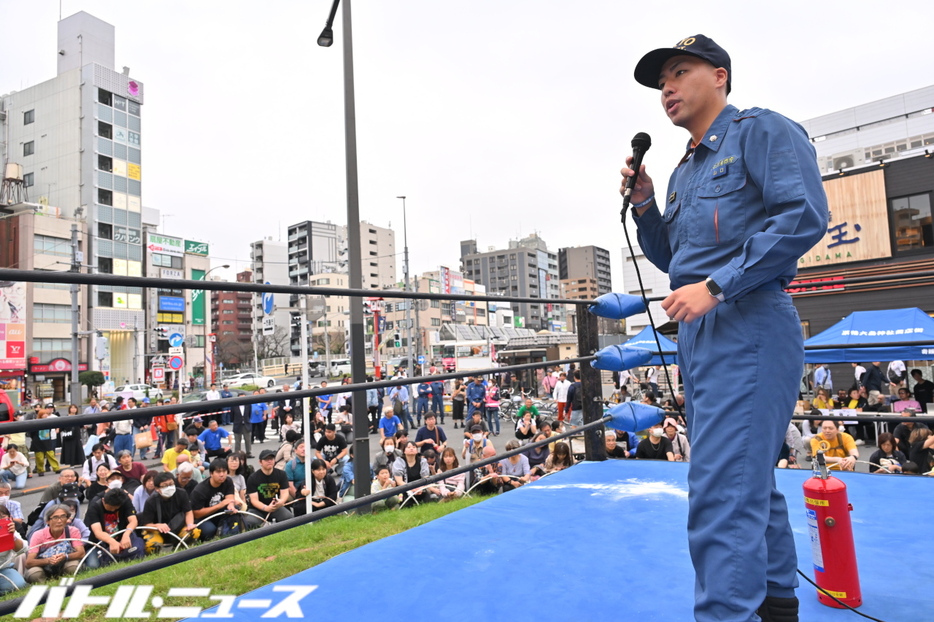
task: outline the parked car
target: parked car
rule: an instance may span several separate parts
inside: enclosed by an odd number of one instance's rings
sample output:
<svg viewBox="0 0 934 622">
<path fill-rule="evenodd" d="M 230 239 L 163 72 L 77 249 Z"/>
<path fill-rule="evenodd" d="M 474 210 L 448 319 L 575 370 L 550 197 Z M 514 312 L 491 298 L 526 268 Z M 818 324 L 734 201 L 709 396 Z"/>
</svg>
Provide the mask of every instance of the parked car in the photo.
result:
<svg viewBox="0 0 934 622">
<path fill-rule="evenodd" d="M 309 377 L 324 377 L 326 374 L 326 367 L 324 361 L 309 361 L 308 365 L 309 367 Z"/>
<path fill-rule="evenodd" d="M 349 375 L 351 374 L 351 362 L 349 358 L 335 358 L 330 360 L 330 375 L 333 377 Z"/>
<path fill-rule="evenodd" d="M 130 384 L 118 387 L 114 390 L 116 395 L 122 395 L 126 398 L 131 397 L 135 398 L 138 402 L 148 396 L 151 400 L 162 399 L 163 394 L 161 389 L 145 384 Z M 132 393 L 132 395 L 127 395 L 127 393 Z"/>
<path fill-rule="evenodd" d="M 276 382 L 273 378 L 253 373 L 240 373 L 223 381 L 231 388 L 249 385 L 253 385 L 261 387 L 266 387 L 270 388 L 275 386 Z"/>
</svg>

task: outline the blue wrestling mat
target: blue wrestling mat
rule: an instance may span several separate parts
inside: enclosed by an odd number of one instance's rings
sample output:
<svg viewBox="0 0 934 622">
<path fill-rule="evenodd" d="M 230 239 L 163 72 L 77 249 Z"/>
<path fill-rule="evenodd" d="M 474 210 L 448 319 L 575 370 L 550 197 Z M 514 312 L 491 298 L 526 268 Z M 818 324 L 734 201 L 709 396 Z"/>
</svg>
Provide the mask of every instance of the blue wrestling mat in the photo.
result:
<svg viewBox="0 0 934 622">
<path fill-rule="evenodd" d="M 650 461 L 612 460 L 601 463 L 585 463 L 405 532 L 358 548 L 237 600 L 281 602 L 283 586 L 318 586 L 299 603 L 307 619 L 443 621 L 518 620 L 574 622 L 612 620 L 691 621 L 694 584 L 686 537 L 687 464 Z M 923 549 L 923 527 L 934 503 L 930 480 L 922 477 L 844 474 L 849 494 L 864 604 L 858 610 L 888 622 L 904 622 L 934 619 L 934 591 L 927 591 L 934 578 L 934 567 Z M 812 579 L 810 546 L 801 486 L 811 471 L 778 470 L 778 483 L 788 500 L 801 569 Z M 859 615 L 818 604 L 814 588 L 801 579 L 801 622 L 863 620 Z M 258 613 L 233 606 L 233 620 L 255 620 Z M 905 554 L 919 563 L 907 566 Z"/>
</svg>

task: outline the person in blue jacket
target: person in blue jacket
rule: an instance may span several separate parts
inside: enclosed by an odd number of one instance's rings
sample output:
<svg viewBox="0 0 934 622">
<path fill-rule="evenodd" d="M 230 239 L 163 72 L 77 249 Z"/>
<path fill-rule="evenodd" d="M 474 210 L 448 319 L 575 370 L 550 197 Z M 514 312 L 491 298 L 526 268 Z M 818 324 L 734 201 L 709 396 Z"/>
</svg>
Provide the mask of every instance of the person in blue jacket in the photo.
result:
<svg viewBox="0 0 934 622">
<path fill-rule="evenodd" d="M 468 418 L 472 416 L 475 410 L 479 410 L 481 414 L 481 419 L 484 417 L 485 409 L 486 389 L 481 376 L 477 376 L 467 387 L 467 396 Z"/>
<path fill-rule="evenodd" d="M 431 395 L 431 388 L 429 383 L 423 382 L 417 385 L 416 416 L 417 424 L 420 428 L 423 415 L 429 411 L 429 399 Z"/>
<path fill-rule="evenodd" d="M 435 380 L 430 383 L 432 401 L 431 410 L 435 412 L 440 419 L 440 424 L 444 425 L 444 408 L 443 404 L 444 382 L 439 380 Z"/>
<path fill-rule="evenodd" d="M 828 209 L 814 150 L 803 127 L 774 112 L 758 108 L 740 110 L 726 102 L 733 78 L 729 54 L 708 37 L 697 35 L 645 54 L 634 69 L 637 82 L 660 91 L 663 109 L 673 124 L 690 132 L 687 152 L 673 171 L 665 194 L 657 194 L 652 179 L 641 166 L 631 195 L 633 216 L 638 228 L 638 240 L 648 260 L 669 275 L 672 293 L 661 304 L 669 318 L 679 322 L 678 363 L 683 377 L 686 414 L 692 452 L 689 474 L 688 543 L 696 575 L 694 616 L 697 621 L 798 621 L 796 555 L 785 499 L 775 486 L 774 468 L 794 406 L 804 361 L 800 319 L 785 288 L 794 277 L 799 259 L 821 240 L 827 231 Z M 741 368 L 750 394 L 724 409 L 719 385 Z M 624 185 L 633 174 L 631 157 L 622 171 Z M 724 434 L 729 435 L 731 451 L 723 451 Z"/>
</svg>

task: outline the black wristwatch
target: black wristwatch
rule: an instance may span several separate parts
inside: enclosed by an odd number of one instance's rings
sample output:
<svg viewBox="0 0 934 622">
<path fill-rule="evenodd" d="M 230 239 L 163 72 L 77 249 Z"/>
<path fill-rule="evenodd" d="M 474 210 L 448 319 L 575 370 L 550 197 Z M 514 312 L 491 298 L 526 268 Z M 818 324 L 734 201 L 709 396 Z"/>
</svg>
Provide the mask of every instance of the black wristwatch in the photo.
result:
<svg viewBox="0 0 934 622">
<path fill-rule="evenodd" d="M 725 297 L 721 288 L 713 279 L 708 277 L 705 282 L 706 287 L 710 295 L 716 298 L 721 302 L 725 302 Z"/>
</svg>

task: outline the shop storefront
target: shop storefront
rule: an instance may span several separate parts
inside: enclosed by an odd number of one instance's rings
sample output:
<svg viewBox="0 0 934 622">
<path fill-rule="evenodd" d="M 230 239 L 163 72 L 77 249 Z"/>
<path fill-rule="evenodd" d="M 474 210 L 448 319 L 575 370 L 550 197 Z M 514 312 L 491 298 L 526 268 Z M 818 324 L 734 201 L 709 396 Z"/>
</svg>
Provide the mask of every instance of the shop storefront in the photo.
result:
<svg viewBox="0 0 934 622">
<path fill-rule="evenodd" d="M 66 400 L 68 384 L 70 380 L 72 368 L 71 360 L 62 358 L 57 358 L 45 363 L 40 363 L 38 359 L 34 357 L 29 359 L 30 391 L 34 399 L 47 400 L 52 400 L 56 402 L 62 402 Z M 88 370 L 87 364 L 81 363 L 78 368 L 79 372 Z"/>
</svg>

